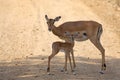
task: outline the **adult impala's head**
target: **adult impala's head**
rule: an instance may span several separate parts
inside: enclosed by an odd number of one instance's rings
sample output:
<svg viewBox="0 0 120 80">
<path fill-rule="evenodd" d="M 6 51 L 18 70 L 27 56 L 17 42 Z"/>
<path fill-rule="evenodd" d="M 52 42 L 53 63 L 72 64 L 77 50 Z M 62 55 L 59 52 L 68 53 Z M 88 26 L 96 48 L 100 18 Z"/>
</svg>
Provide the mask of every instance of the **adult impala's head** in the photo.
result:
<svg viewBox="0 0 120 80">
<path fill-rule="evenodd" d="M 48 28 L 49 31 L 53 31 L 51 30 L 55 27 L 53 26 L 56 21 L 60 21 L 58 20 L 62 17 L 60 16 L 59 16 L 54 19 L 49 19 L 47 15 L 45 15 L 45 18 L 47 22 Z"/>
</svg>

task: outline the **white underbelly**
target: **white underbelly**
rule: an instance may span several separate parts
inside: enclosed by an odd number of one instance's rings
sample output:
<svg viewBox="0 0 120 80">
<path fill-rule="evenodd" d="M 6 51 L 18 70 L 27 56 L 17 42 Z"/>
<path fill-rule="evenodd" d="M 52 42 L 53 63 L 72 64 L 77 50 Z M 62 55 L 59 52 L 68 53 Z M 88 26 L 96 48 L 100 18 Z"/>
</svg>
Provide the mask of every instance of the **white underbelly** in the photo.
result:
<svg viewBox="0 0 120 80">
<path fill-rule="evenodd" d="M 61 52 L 65 52 L 65 50 L 63 49 L 58 50 Z"/>
<path fill-rule="evenodd" d="M 83 41 L 88 40 L 88 37 L 83 35 L 74 39 L 77 41 Z"/>
</svg>

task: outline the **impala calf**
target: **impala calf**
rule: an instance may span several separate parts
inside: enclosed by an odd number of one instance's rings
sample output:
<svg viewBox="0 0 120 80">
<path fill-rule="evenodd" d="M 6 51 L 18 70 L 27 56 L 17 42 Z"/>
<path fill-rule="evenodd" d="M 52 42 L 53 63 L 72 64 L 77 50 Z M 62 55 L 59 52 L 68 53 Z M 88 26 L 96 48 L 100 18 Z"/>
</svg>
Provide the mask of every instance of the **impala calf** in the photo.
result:
<svg viewBox="0 0 120 80">
<path fill-rule="evenodd" d="M 105 70 L 106 69 L 105 58 L 105 50 L 102 45 L 100 41 L 100 38 L 103 31 L 102 25 L 99 23 L 95 21 L 72 21 L 66 22 L 62 24 L 57 27 L 53 24 L 58 21 L 60 21 L 58 20 L 62 17 L 60 16 L 59 16 L 53 19 L 48 18 L 47 14 L 46 16 L 45 14 L 45 18 L 47 22 L 48 28 L 48 30 L 53 32 L 53 34 L 66 41 L 67 39 L 67 37 L 63 34 L 67 31 L 71 33 L 74 32 L 78 32 L 81 34 L 73 39 L 77 41 L 84 41 L 89 39 L 101 53 L 102 55 L 102 65 L 101 70 Z"/>
<path fill-rule="evenodd" d="M 75 69 L 76 66 L 74 58 L 73 48 L 74 46 L 74 39 L 77 35 L 78 34 L 80 33 L 76 33 L 76 32 L 72 34 L 68 33 L 70 32 L 66 32 L 64 33 L 67 38 L 68 36 L 68 38 L 67 42 L 61 42 L 59 41 L 53 42 L 52 47 L 52 53 L 48 58 L 48 66 L 47 71 L 49 75 L 50 73 L 49 74 L 50 70 L 50 62 L 53 57 L 60 51 L 61 51 L 61 50 L 65 52 L 65 63 L 64 70 L 67 71 L 67 59 L 69 59 L 70 67 L 71 67 L 71 71 L 73 71 L 73 68 L 74 66 Z M 71 53 L 73 61 L 73 67 L 71 62 L 71 60 L 70 53 Z"/>
</svg>

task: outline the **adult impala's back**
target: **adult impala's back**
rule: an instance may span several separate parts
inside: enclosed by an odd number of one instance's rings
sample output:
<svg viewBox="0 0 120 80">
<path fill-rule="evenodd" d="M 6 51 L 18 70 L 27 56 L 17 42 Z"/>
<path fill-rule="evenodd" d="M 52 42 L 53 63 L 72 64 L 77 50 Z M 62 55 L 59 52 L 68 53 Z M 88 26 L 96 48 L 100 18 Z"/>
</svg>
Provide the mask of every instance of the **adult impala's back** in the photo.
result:
<svg viewBox="0 0 120 80">
<path fill-rule="evenodd" d="M 45 15 L 45 19 L 47 20 L 48 28 L 48 30 L 53 32 L 53 34 L 54 34 L 60 38 L 66 41 L 67 39 L 67 37 L 63 34 L 67 31 L 71 33 L 74 32 L 79 32 L 78 38 L 77 36 L 75 39 L 77 41 L 84 41 L 88 39 L 93 43 L 96 47 L 97 48 L 99 49 L 102 55 L 102 70 L 105 70 L 106 69 L 105 58 L 105 50 L 102 46 L 100 42 L 100 37 L 103 31 L 102 26 L 100 23 L 93 21 L 74 21 L 66 22 L 62 24 L 57 27 L 53 24 L 57 21 L 60 21 L 58 20 L 62 17 L 60 16 L 59 16 L 54 19 L 49 19 L 47 15 Z"/>
</svg>

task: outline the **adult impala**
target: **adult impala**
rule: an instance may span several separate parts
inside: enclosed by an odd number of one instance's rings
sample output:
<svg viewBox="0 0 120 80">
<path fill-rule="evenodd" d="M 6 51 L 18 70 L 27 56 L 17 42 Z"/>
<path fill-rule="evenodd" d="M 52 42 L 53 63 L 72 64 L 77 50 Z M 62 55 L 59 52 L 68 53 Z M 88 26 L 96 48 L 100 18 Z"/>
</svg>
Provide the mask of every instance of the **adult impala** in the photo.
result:
<svg viewBox="0 0 120 80">
<path fill-rule="evenodd" d="M 100 37 L 103 31 L 102 26 L 100 23 L 93 21 L 74 21 L 66 22 L 62 24 L 57 27 L 53 24 L 57 21 L 60 21 L 58 20 L 62 17 L 60 16 L 59 16 L 54 19 L 49 19 L 47 15 L 45 15 L 45 19 L 47 20 L 48 30 L 53 32 L 53 34 L 66 41 L 67 39 L 67 37 L 63 34 L 67 31 L 71 33 L 74 32 L 78 32 L 80 33 L 78 37 L 74 38 L 76 41 L 84 41 L 89 39 L 101 53 L 102 55 L 102 65 L 101 70 L 105 70 L 106 69 L 105 58 L 105 50 L 101 44 L 100 39 Z"/>
</svg>

